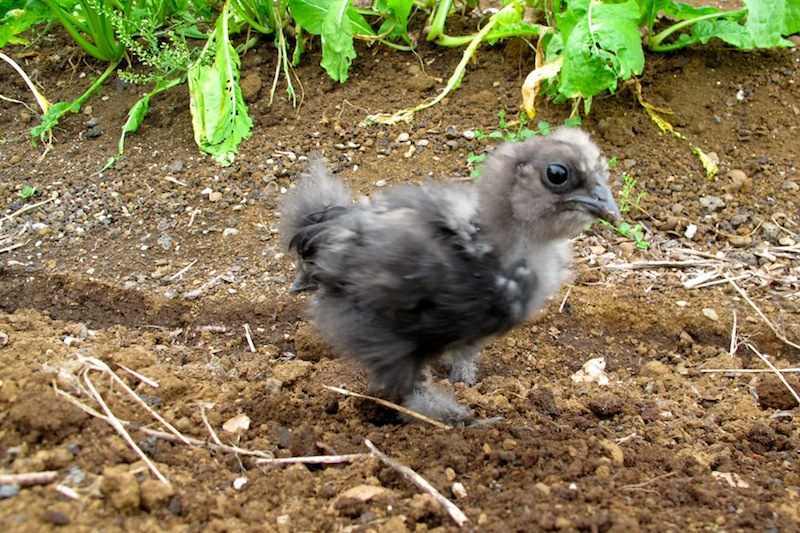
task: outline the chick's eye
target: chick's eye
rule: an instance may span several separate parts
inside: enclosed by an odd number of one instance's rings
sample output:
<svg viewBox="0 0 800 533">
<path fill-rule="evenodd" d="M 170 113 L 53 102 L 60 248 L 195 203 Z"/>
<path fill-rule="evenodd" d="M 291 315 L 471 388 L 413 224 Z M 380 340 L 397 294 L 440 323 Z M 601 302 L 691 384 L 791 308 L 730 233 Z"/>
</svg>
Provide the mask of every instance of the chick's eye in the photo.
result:
<svg viewBox="0 0 800 533">
<path fill-rule="evenodd" d="M 546 170 L 546 179 L 551 185 L 558 186 L 562 186 L 566 184 L 569 178 L 569 173 L 567 168 L 560 164 L 549 164 Z"/>
</svg>

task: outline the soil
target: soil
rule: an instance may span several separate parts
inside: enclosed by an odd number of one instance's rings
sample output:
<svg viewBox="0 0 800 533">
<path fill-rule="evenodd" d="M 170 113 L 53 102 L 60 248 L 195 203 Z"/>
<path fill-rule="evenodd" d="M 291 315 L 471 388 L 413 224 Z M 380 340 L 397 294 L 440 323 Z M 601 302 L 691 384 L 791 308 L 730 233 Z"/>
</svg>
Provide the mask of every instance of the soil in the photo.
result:
<svg viewBox="0 0 800 533">
<path fill-rule="evenodd" d="M 800 53 L 795 49 L 741 52 L 716 44 L 648 57 L 641 84 L 644 101 L 675 112 L 663 115 L 686 139 L 661 132 L 638 102 L 632 84 L 597 99 L 581 124 L 616 163 L 612 182 L 630 225 L 642 224 L 648 250 L 606 227 L 596 226 L 575 241 L 575 277 L 539 315 L 486 349 L 476 387 L 454 386 L 457 396 L 483 417 L 504 417 L 492 426 L 444 429 L 400 422 L 392 412 L 324 387 L 366 391 L 364 370 L 320 344 L 304 317 L 305 299 L 288 294 L 294 270 L 276 232 L 281 198 L 303 167 L 305 155 L 316 150 L 360 193 L 423 179 L 468 179 L 467 153 L 485 153 L 497 143 L 467 133 L 498 130 L 498 110 L 517 117 L 521 84 L 533 62 L 532 52 L 519 40 L 480 48 L 459 89 L 441 103 L 396 126 L 361 125 L 367 114 L 407 108 L 439 92 L 460 59 L 460 52 L 421 42 L 416 56 L 361 44 L 347 84 L 331 82 L 319 65 L 319 42 L 313 41 L 297 72 L 305 97 L 295 110 L 280 83 L 272 106 L 269 95 L 276 57 L 268 38 L 242 59 L 242 75 L 255 90 L 247 102 L 256 126 L 230 168 L 219 167 L 194 146 L 185 86 L 155 98 L 140 131 L 129 135 L 121 161 L 99 173 L 116 148 L 121 125 L 143 88 L 111 80 L 77 113 L 58 124 L 51 147 L 30 144 L 28 132 L 36 115 L 18 103 L 0 101 L 0 209 L 0 472 L 11 474 L 56 471 L 52 484 L 1 486 L 0 525 L 5 531 L 447 531 L 459 529 L 440 504 L 372 455 L 339 464 L 262 464 L 256 456 L 220 450 L 213 440 L 277 458 L 366 453 L 365 439 L 421 475 L 463 510 L 475 531 L 799 531 L 800 501 L 797 401 L 774 375 L 739 371 L 766 368 L 756 349 L 778 367 L 800 367 L 800 326 L 798 245 L 800 163 Z M 77 98 L 104 69 L 55 29 L 28 48 L 8 49 L 52 102 Z M 77 400 L 103 414 L 88 385 L 92 384 L 170 485 L 164 485 L 111 424 L 78 408 Z M 198 446 L 146 430 L 167 430 L 101 370 L 105 363 L 148 405 Z M 575 382 L 573 375 L 594 358 L 603 358 L 609 383 Z M 35 105 L 20 78 L 3 74 L 0 94 Z M 571 108 L 542 101 L 536 120 L 562 124 Z M 720 173 L 709 180 L 690 144 L 719 160 Z M 222 426 L 241 413 L 250 418 L 249 429 L 226 431 Z M 620 196 L 626 172 L 637 184 L 627 202 Z M 23 201 L 17 194 L 25 184 L 37 187 L 35 197 Z M 52 196 L 56 199 L 13 216 L 5 216 Z"/>
</svg>

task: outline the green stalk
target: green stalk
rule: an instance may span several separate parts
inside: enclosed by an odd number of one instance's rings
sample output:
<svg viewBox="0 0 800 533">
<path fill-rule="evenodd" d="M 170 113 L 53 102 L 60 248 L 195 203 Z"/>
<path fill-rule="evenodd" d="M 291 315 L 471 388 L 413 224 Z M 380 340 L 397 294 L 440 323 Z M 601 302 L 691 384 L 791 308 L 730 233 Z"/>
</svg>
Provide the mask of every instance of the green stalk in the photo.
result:
<svg viewBox="0 0 800 533">
<path fill-rule="evenodd" d="M 432 15 L 430 27 L 429 31 L 426 37 L 427 41 L 432 41 L 444 35 L 444 29 L 446 20 L 451 8 L 453 0 L 442 0 Z"/>
<path fill-rule="evenodd" d="M 686 45 L 674 43 L 676 44 L 660 45 L 665 39 L 674 33 L 701 21 L 720 18 L 741 19 L 747 14 L 747 9 L 741 9 L 739 10 L 713 13 L 686 20 L 671 26 L 654 36 L 648 38 L 646 44 L 650 50 L 658 52 L 666 52 L 675 50 L 681 48 Z"/>
<path fill-rule="evenodd" d="M 497 22 L 497 13 L 489 21 L 472 39 L 469 45 L 465 50 L 459 63 L 456 67 L 446 86 L 440 94 L 432 100 L 421 104 L 411 109 L 405 109 L 392 114 L 378 114 L 368 116 L 364 121 L 391 125 L 402 121 L 409 122 L 413 117 L 416 112 L 429 108 L 438 103 L 444 98 L 453 90 L 457 88 L 460 84 L 466 71 L 466 67 L 483 39 L 489 34 L 491 30 Z M 511 4 L 502 9 L 510 9 L 513 4 Z"/>
<path fill-rule="evenodd" d="M 522 30 L 505 30 L 492 33 L 484 36 L 483 40 L 496 40 L 527 35 L 539 35 L 541 31 L 545 27 L 538 26 L 539 31 L 534 32 L 529 28 Z M 448 47 L 459 47 L 471 43 L 477 34 L 453 37 L 442 34 L 436 39 L 435 44 Z"/>
</svg>

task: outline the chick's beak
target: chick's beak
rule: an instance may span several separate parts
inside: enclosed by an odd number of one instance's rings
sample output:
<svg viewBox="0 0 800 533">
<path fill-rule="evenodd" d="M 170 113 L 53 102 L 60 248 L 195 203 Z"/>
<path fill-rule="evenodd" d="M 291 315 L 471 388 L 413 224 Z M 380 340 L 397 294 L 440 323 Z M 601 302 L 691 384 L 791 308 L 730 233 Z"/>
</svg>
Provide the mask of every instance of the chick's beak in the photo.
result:
<svg viewBox="0 0 800 533">
<path fill-rule="evenodd" d="M 565 200 L 575 205 L 575 208 L 583 211 L 615 225 L 621 218 L 621 213 L 614 200 L 612 192 L 604 179 L 599 177 L 596 181 L 595 186 L 586 193 L 577 193 L 566 198 Z"/>
</svg>

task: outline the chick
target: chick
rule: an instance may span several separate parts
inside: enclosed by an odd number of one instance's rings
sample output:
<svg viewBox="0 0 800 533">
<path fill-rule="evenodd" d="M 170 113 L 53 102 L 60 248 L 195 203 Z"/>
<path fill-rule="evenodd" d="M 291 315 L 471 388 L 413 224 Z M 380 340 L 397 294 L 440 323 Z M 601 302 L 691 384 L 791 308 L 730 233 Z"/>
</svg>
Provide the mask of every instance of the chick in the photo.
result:
<svg viewBox="0 0 800 533">
<path fill-rule="evenodd" d="M 480 179 L 475 184 L 426 182 L 419 186 L 400 185 L 381 192 L 368 202 L 354 203 L 347 188 L 325 168 L 321 160 L 312 158 L 307 173 L 283 204 L 280 230 L 288 248 L 297 253 L 297 277 L 291 292 L 312 291 L 311 315 L 321 335 L 342 354 L 365 363 L 371 372 L 371 389 L 422 414 L 449 423 L 470 423 L 475 419 L 471 409 L 458 403 L 454 396 L 427 383 L 425 368 L 439 358 L 450 366 L 449 380 L 475 384 L 480 349 L 535 313 L 569 276 L 570 240 L 598 218 L 616 223 L 620 215 L 607 182 L 607 162 L 585 132 L 563 127 L 546 136 L 534 137 L 520 143 L 504 143 L 486 158 Z"/>
</svg>

